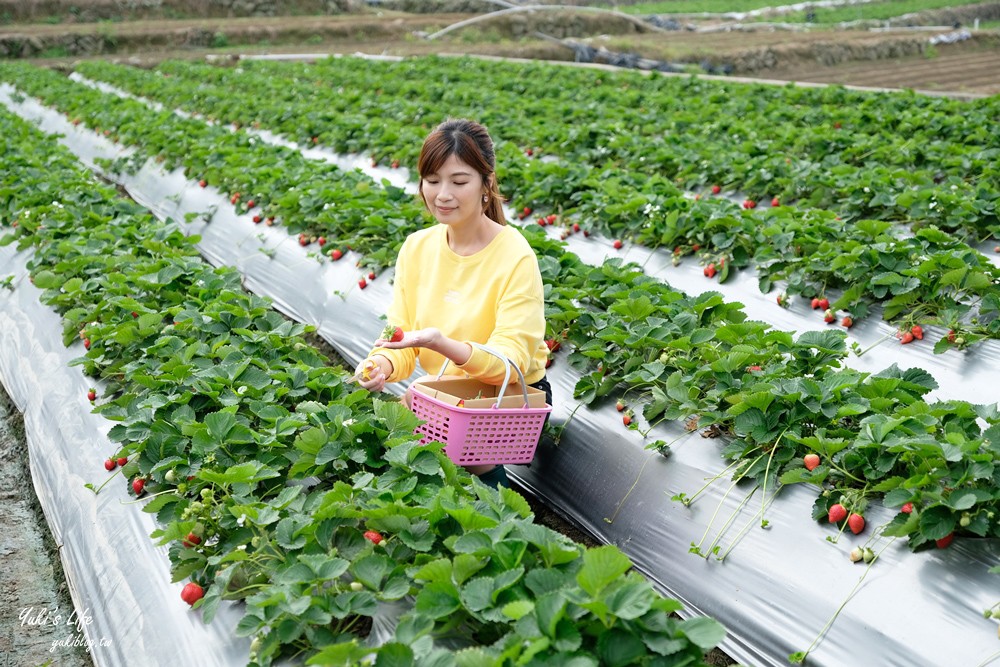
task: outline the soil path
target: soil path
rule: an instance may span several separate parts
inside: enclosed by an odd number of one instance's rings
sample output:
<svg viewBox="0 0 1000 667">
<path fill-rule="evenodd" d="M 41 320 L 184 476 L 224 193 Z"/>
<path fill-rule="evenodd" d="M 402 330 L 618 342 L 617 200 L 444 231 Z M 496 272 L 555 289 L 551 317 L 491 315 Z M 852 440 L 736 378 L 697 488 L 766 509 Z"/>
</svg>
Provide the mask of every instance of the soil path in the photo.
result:
<svg viewBox="0 0 1000 667">
<path fill-rule="evenodd" d="M 91 667 L 93 662 L 82 645 L 83 635 L 77 632 L 73 617 L 74 611 L 54 542 L 31 483 L 22 417 L 0 386 L 0 565 L 0 667 L 39 667 L 45 665 L 64 667 Z"/>
</svg>

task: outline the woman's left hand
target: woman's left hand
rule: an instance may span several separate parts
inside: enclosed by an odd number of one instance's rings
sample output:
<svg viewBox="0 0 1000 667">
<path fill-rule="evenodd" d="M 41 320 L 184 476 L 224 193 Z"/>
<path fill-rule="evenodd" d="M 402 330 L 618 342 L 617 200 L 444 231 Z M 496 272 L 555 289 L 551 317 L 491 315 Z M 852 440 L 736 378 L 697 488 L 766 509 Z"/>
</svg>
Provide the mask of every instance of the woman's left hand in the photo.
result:
<svg viewBox="0 0 1000 667">
<path fill-rule="evenodd" d="M 374 343 L 375 347 L 379 347 L 387 349 L 402 349 L 416 347 L 435 349 L 437 345 L 442 339 L 442 335 L 440 330 L 436 328 L 426 328 L 424 329 L 404 332 L 403 337 L 400 341 L 394 342 L 384 339 L 379 339 Z"/>
</svg>

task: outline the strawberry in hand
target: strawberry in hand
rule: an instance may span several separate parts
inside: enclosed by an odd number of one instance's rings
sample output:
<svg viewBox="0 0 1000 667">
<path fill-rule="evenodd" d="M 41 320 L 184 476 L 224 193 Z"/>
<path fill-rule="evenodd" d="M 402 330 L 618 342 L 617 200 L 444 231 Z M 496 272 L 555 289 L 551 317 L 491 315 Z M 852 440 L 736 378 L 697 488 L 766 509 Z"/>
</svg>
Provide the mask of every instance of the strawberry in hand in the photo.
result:
<svg viewBox="0 0 1000 667">
<path fill-rule="evenodd" d="M 400 341 L 403 339 L 404 333 L 401 327 L 390 324 L 387 324 L 380 335 L 380 339 L 395 343 Z"/>
</svg>

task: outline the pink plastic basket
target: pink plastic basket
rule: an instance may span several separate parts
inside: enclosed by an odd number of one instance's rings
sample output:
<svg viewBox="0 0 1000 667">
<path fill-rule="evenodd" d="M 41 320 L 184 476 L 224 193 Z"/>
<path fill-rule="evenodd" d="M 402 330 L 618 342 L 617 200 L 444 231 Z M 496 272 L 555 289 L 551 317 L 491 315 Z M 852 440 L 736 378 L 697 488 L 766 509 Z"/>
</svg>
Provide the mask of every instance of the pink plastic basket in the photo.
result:
<svg viewBox="0 0 1000 667">
<path fill-rule="evenodd" d="M 425 434 L 420 443 L 439 441 L 445 444 L 445 453 L 455 463 L 461 465 L 492 464 L 526 464 L 533 459 L 545 419 L 552 409 L 548 404 L 542 408 L 529 408 L 526 384 L 522 371 L 502 355 L 484 346 L 476 346 L 504 360 L 507 366 L 505 379 L 495 404 L 488 408 L 470 408 L 454 406 L 417 391 L 412 391 L 411 408 L 418 418 L 425 421 L 414 432 Z M 524 398 L 523 408 L 499 408 L 510 378 L 511 366 L 517 370 Z M 439 380 L 445 371 L 442 366 Z"/>
</svg>

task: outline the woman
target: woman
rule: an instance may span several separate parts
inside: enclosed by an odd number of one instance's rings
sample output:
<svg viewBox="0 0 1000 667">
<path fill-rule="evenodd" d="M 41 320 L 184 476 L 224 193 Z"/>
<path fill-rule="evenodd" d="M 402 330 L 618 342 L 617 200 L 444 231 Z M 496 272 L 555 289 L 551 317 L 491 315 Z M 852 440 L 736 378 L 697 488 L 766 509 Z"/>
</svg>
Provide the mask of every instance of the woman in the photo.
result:
<svg viewBox="0 0 1000 667">
<path fill-rule="evenodd" d="M 387 382 L 403 381 L 413 373 L 417 359 L 430 378 L 436 376 L 448 358 L 447 374 L 467 375 L 487 383 L 501 384 L 506 366 L 499 359 L 470 345 L 473 341 L 498 350 L 521 369 L 529 385 L 543 390 L 550 405 L 552 392 L 544 375 L 548 349 L 544 342 L 544 290 L 536 256 L 523 235 L 506 225 L 495 172 L 495 154 L 492 140 L 483 125 L 462 119 L 445 121 L 427 136 L 418 159 L 419 191 L 424 202 L 439 224 L 413 233 L 405 241 L 396 260 L 393 301 L 387 313 L 388 322 L 406 332 L 398 343 L 380 339 L 368 358 L 377 364 L 360 386 L 372 391 L 381 391 Z M 503 466 L 481 465 L 466 468 L 493 486 L 509 486 Z"/>
</svg>

